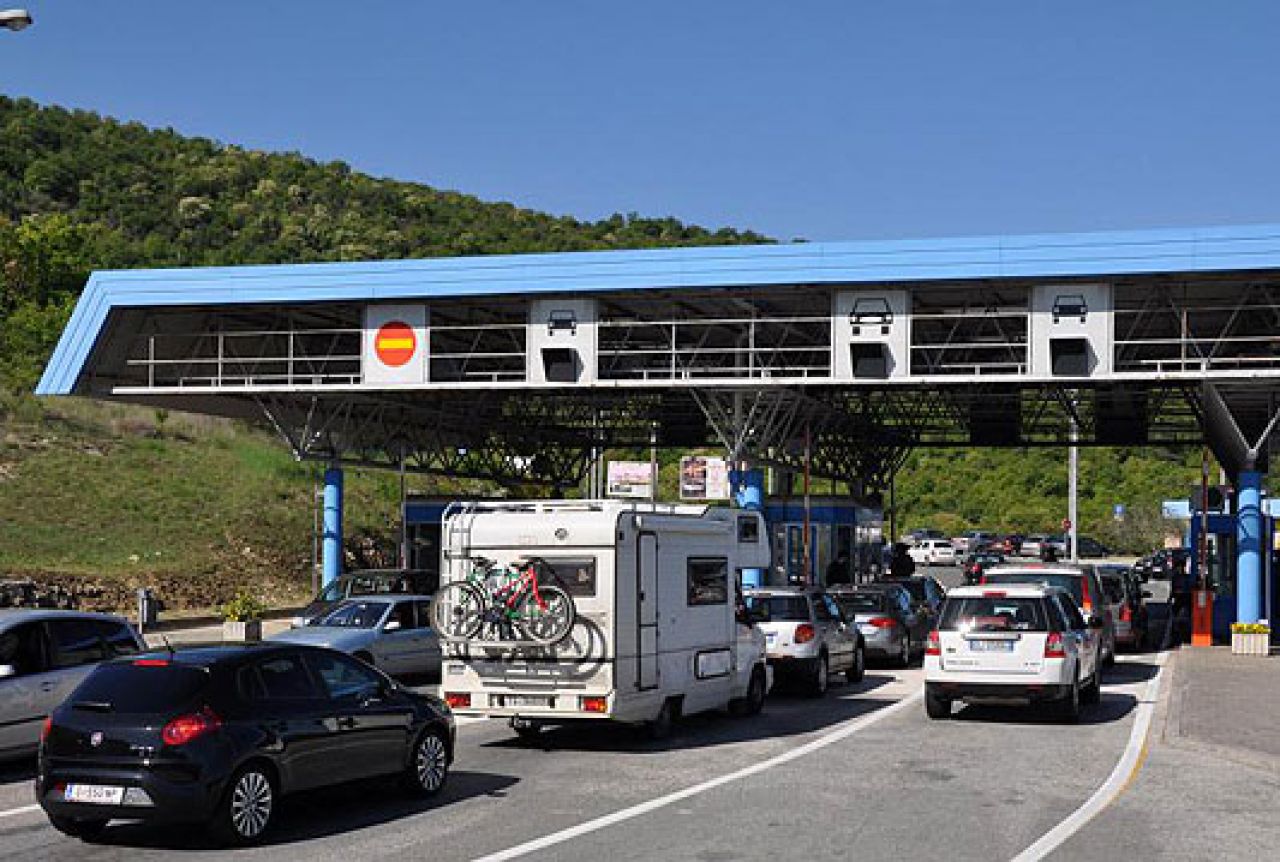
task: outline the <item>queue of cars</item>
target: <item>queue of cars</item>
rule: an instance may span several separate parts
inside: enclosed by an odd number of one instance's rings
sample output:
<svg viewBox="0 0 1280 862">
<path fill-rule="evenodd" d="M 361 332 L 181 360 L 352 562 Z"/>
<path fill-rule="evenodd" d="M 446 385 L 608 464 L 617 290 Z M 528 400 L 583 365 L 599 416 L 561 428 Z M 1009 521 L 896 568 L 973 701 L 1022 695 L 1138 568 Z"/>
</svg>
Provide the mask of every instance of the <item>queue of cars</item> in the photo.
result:
<svg viewBox="0 0 1280 862">
<path fill-rule="evenodd" d="M 110 819 L 204 822 L 227 844 L 253 843 L 268 830 L 281 797 L 296 791 L 373 775 L 398 775 L 411 792 L 430 796 L 443 788 L 453 756 L 456 726 L 447 702 L 406 688 L 391 677 L 440 673 L 440 644 L 430 636 L 427 595 L 388 593 L 350 596 L 296 628 L 262 644 L 149 650 L 123 618 L 66 611 L 0 611 L 0 755 L 22 754 L 39 745 L 36 797 L 57 830 L 89 840 L 99 835 Z M 1146 635 L 1145 593 L 1126 566 L 1009 565 L 991 561 L 976 584 L 947 591 L 931 575 L 891 578 L 856 586 L 751 588 L 743 592 L 743 612 L 765 643 L 766 663 L 777 680 L 799 682 L 812 696 L 824 695 L 833 677 L 860 682 L 871 659 L 905 666 L 923 656 L 926 711 L 931 718 L 946 718 L 955 702 L 1048 703 L 1068 721 L 1098 697 L 1099 675 L 1121 645 L 1141 645 Z"/>
</svg>

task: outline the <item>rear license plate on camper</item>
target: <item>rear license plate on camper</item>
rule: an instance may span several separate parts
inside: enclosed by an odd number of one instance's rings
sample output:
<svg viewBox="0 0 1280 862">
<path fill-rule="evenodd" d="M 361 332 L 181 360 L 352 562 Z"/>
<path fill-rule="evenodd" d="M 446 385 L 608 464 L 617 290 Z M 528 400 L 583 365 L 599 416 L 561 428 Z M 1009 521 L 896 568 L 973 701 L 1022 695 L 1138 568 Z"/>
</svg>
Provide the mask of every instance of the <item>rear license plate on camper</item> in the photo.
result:
<svg viewBox="0 0 1280 862">
<path fill-rule="evenodd" d="M 504 705 L 508 707 L 528 707 L 547 708 L 551 706 L 551 697 L 543 695 L 515 695 L 509 694 L 504 696 Z"/>
</svg>

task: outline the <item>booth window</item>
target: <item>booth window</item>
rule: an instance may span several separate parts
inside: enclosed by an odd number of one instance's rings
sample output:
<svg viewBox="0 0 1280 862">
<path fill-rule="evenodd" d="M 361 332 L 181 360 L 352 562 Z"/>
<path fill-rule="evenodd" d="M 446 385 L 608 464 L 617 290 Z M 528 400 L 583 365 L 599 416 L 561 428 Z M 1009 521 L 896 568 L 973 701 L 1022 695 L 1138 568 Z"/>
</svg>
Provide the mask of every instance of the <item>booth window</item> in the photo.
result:
<svg viewBox="0 0 1280 862">
<path fill-rule="evenodd" d="M 728 600 L 728 558 L 700 558 L 688 558 L 688 606 L 694 606 L 726 604 Z"/>
<path fill-rule="evenodd" d="M 739 516 L 737 520 L 738 542 L 743 543 L 759 543 L 760 539 L 759 521 L 756 517 L 748 515 Z"/>
</svg>

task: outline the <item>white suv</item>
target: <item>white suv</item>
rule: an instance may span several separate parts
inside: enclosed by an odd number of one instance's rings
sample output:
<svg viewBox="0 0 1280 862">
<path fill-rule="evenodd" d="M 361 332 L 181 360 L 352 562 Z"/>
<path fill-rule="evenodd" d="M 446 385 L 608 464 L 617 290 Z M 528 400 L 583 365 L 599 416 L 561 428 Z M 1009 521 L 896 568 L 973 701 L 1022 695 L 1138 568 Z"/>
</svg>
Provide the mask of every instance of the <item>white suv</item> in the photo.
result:
<svg viewBox="0 0 1280 862">
<path fill-rule="evenodd" d="M 1063 720 L 1077 721 L 1082 703 L 1095 703 L 1100 699 L 1099 652 L 1103 622 L 1099 617 L 1084 618 L 1071 595 L 1059 587 L 1036 584 L 1005 584 L 990 586 L 957 587 L 948 593 L 937 629 L 929 634 L 924 665 L 926 711 L 931 719 L 950 717 L 952 701 L 1004 703 L 1053 703 Z"/>
<path fill-rule="evenodd" d="M 915 563 L 927 565 L 956 565 L 960 561 L 951 542 L 945 539 L 928 539 L 922 541 L 908 550 L 908 554 Z"/>
</svg>

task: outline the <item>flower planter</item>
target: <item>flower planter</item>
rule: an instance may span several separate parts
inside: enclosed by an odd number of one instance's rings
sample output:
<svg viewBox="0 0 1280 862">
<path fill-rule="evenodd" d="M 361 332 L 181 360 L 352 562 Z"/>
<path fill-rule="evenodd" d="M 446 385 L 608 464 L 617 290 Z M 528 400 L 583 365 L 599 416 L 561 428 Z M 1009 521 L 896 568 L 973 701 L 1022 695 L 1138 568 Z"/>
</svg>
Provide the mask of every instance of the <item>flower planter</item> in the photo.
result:
<svg viewBox="0 0 1280 862">
<path fill-rule="evenodd" d="M 1232 632 L 1231 654 L 1239 655 L 1268 656 L 1270 651 L 1270 635 L 1266 633 L 1238 633 Z"/>
<path fill-rule="evenodd" d="M 262 624 L 260 620 L 252 620 L 248 621 L 223 621 L 223 640 L 227 642 L 253 642 L 260 641 L 262 636 Z"/>
</svg>

